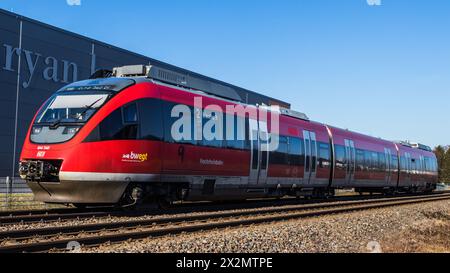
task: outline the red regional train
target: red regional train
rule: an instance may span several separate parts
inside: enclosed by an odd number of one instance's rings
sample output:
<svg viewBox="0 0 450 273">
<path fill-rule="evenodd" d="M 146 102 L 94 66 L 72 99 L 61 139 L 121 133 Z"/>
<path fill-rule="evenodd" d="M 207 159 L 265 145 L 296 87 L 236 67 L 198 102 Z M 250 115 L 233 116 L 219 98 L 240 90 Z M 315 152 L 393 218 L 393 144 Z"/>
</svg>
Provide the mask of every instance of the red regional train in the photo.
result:
<svg viewBox="0 0 450 273">
<path fill-rule="evenodd" d="M 79 207 L 90 205 L 115 205 L 124 206 L 153 201 L 198 200 L 221 200 L 292 196 L 309 196 L 320 197 L 333 195 L 336 189 L 354 189 L 358 192 L 380 192 L 385 193 L 408 192 L 432 192 L 437 186 L 437 160 L 430 148 L 421 144 L 399 143 L 376 138 L 311 121 L 304 114 L 281 107 L 276 113 L 267 106 L 244 104 L 233 90 L 193 76 L 153 66 L 138 66 L 116 67 L 112 72 L 100 71 L 87 80 L 68 85 L 56 92 L 41 108 L 33 119 L 21 154 L 20 175 L 33 191 L 36 200 L 50 203 L 73 204 Z M 192 137 L 174 137 L 182 131 L 172 130 L 184 112 L 191 113 L 180 128 L 189 129 L 216 119 L 219 112 L 228 119 L 223 124 L 223 130 L 210 130 L 219 135 L 230 134 L 234 136 L 208 140 Z M 258 111 L 255 116 L 231 111 L 239 107 Z M 276 149 L 268 149 L 268 135 L 279 140 Z M 272 116 L 278 115 L 279 127 L 274 132 Z M 214 105 L 218 111 L 207 111 L 208 105 Z M 200 107 L 194 103 L 200 99 L 204 106 Z M 240 133 L 245 135 L 240 139 L 236 136 Z M 178 106 L 182 111 L 173 112 Z M 266 135 L 265 141 L 258 136 Z"/>
</svg>

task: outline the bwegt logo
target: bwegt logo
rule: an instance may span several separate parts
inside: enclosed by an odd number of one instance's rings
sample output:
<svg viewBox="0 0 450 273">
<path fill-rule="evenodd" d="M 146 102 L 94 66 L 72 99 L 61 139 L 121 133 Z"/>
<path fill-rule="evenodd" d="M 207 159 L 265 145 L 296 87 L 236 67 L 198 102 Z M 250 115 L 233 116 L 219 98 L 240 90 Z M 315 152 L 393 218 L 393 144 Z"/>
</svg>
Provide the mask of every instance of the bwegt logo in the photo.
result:
<svg viewBox="0 0 450 273">
<path fill-rule="evenodd" d="M 277 151 L 279 144 L 280 120 L 280 108 L 277 106 L 258 107 L 246 105 L 226 105 L 226 109 L 214 104 L 204 106 L 202 97 L 195 97 L 193 112 L 188 105 L 177 105 L 172 108 L 170 117 L 178 119 L 172 124 L 171 131 L 172 139 L 178 142 L 187 141 L 221 141 L 225 140 L 230 141 L 258 141 L 261 145 L 261 151 Z M 248 128 L 246 125 L 246 116 L 248 119 Z M 270 132 L 268 129 L 268 124 L 270 124 Z M 270 123 L 268 122 L 270 115 Z"/>
</svg>

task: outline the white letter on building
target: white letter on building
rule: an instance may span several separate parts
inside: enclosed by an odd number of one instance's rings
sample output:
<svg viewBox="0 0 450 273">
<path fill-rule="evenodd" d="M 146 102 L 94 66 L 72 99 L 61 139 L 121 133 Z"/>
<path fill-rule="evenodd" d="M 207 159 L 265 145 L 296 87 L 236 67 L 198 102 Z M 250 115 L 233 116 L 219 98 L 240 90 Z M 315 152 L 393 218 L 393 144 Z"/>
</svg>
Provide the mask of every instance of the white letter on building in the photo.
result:
<svg viewBox="0 0 450 273">
<path fill-rule="evenodd" d="M 51 62 L 51 65 L 44 69 L 43 74 L 44 79 L 47 80 L 53 80 L 55 83 L 58 82 L 58 60 L 53 57 L 47 57 L 45 60 L 45 64 L 50 65 Z"/>
<path fill-rule="evenodd" d="M 30 51 L 26 50 L 24 50 L 29 74 L 30 75 L 28 81 L 24 81 L 22 85 L 23 85 L 24 88 L 28 88 L 32 80 L 39 58 L 43 55 L 36 53 L 34 53 Z M 36 58 L 34 62 L 33 59 L 32 55 L 36 55 Z"/>
</svg>

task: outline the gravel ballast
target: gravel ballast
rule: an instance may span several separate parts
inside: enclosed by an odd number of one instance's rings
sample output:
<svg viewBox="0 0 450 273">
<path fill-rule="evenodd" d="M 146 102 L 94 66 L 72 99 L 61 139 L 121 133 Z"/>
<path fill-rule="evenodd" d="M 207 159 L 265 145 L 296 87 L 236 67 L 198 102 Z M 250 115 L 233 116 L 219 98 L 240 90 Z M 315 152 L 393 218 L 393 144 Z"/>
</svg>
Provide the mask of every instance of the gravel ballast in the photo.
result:
<svg viewBox="0 0 450 273">
<path fill-rule="evenodd" d="M 450 236 L 446 236 L 450 230 L 450 200 L 441 201 L 371 210 L 365 211 L 272 223 L 243 227 L 193 233 L 130 241 L 118 244 L 103 245 L 95 248 L 83 248 L 81 252 L 108 252 L 183 253 L 303 253 L 330 252 L 335 253 L 346 252 L 450 252 Z"/>
</svg>

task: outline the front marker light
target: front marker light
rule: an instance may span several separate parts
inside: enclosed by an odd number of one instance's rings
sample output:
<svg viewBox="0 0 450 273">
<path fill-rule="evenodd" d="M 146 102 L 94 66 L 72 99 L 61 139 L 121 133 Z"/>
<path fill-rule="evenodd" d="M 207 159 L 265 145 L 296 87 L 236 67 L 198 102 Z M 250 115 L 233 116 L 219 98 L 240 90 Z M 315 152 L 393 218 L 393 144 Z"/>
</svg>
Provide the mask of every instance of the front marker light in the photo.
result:
<svg viewBox="0 0 450 273">
<path fill-rule="evenodd" d="M 80 130 L 80 127 L 66 127 L 63 133 L 64 134 L 74 135 L 75 134 Z"/>
</svg>

